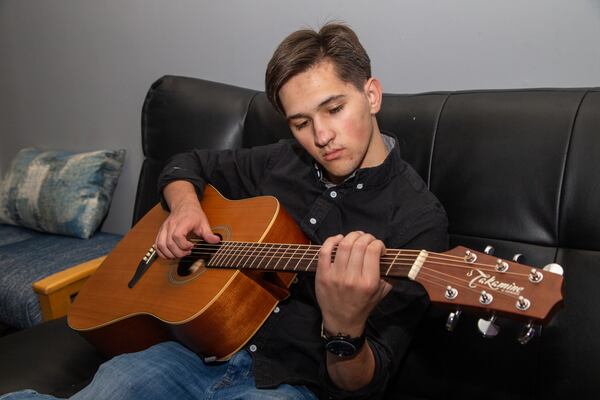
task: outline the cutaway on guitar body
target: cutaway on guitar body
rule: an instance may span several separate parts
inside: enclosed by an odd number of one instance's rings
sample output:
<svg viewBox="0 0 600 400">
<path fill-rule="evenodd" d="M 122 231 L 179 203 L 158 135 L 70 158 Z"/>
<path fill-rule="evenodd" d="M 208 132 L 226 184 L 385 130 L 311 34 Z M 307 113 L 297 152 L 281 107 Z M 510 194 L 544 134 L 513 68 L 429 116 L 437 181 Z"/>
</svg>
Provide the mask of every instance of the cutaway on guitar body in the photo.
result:
<svg viewBox="0 0 600 400">
<path fill-rule="evenodd" d="M 287 289 L 295 277 L 295 272 L 251 271 L 222 268 L 209 268 L 210 257 L 199 254 L 188 259 L 168 260 L 156 258 L 132 288 L 128 286 L 141 259 L 154 242 L 158 229 L 168 214 L 158 204 L 132 228 L 79 293 L 68 315 L 69 326 L 76 330 L 107 355 L 113 355 L 140 350 L 166 340 L 178 340 L 205 358 L 227 359 L 247 342 L 260 327 L 281 299 L 287 297 Z M 202 204 L 216 233 L 226 240 L 245 242 L 294 243 L 305 244 L 309 241 L 273 197 L 265 196 L 242 200 L 227 200 L 209 185 L 205 191 Z"/>
</svg>

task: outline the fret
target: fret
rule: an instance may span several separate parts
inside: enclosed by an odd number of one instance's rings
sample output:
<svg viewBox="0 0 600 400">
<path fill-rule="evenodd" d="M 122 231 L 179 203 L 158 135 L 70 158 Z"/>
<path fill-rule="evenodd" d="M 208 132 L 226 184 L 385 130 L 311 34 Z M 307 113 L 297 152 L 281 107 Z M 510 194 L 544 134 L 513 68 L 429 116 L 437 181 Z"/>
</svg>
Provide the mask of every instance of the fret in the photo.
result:
<svg viewBox="0 0 600 400">
<path fill-rule="evenodd" d="M 260 249 L 260 244 L 256 243 L 251 245 L 251 246 L 253 249 L 252 253 L 250 256 L 252 260 L 250 264 L 251 265 L 246 266 L 244 263 L 245 268 L 251 268 L 249 269 L 255 268 L 254 265 L 254 264 L 258 258 L 258 256 L 261 250 Z"/>
<path fill-rule="evenodd" d="M 309 261 L 305 270 L 305 272 L 307 272 L 313 263 L 314 261 L 315 263 L 315 258 L 319 255 L 319 251 L 317 250 L 310 261 Z M 312 270 L 314 270 L 316 269 L 316 265 L 315 265 Z"/>
<path fill-rule="evenodd" d="M 273 252 L 271 256 L 267 262 L 267 266 L 270 266 L 272 270 L 276 270 L 277 269 L 273 266 L 271 266 L 272 261 L 276 254 L 277 256 L 281 248 L 281 244 L 277 244 L 278 246 L 279 247 L 275 250 L 273 250 Z M 278 258 L 280 258 L 279 255 Z"/>
<path fill-rule="evenodd" d="M 242 255 L 243 258 L 245 258 L 244 264 L 240 265 L 240 268 L 249 268 L 251 267 L 246 267 L 246 265 L 248 261 L 254 254 L 254 243 L 246 243 L 246 249 L 245 254 Z M 251 250 L 253 252 L 250 254 L 247 253 Z"/>
<path fill-rule="evenodd" d="M 388 276 L 390 271 L 392 267 L 396 261 L 401 252 L 401 250 L 398 250 L 395 257 L 394 258 L 391 262 L 390 265 L 385 273 L 385 276 Z"/>
<path fill-rule="evenodd" d="M 262 250 L 259 252 L 260 254 L 256 256 L 257 260 L 260 256 L 260 260 L 258 263 L 257 269 L 261 267 L 262 263 L 265 261 L 265 257 L 267 257 L 269 253 L 269 250 L 272 249 L 272 245 L 271 244 L 267 244 L 262 246 L 264 249 L 264 255 L 262 254 Z M 268 261 L 267 264 L 263 267 L 261 268 L 266 269 L 267 269 L 268 265 Z"/>
<path fill-rule="evenodd" d="M 237 245 L 237 242 L 231 242 L 233 243 L 228 243 L 224 246 L 228 247 L 225 250 L 225 254 L 221 261 L 220 262 L 221 265 L 227 267 L 234 267 L 236 264 L 232 262 L 233 258 L 235 258 L 235 254 Z"/>
<path fill-rule="evenodd" d="M 277 270 L 278 269 L 277 267 L 280 261 L 283 260 L 288 251 L 291 246 L 288 244 L 285 250 L 281 253 L 282 255 L 277 257 L 277 261 L 273 267 L 272 268 L 273 270 Z M 278 250 L 281 249 L 282 245 L 281 244 Z"/>
<path fill-rule="evenodd" d="M 223 243 L 217 250 L 213 256 L 209 261 L 208 264 L 210 266 L 219 266 L 220 264 L 220 258 L 223 257 L 223 256 L 226 251 L 225 246 Z"/>
<path fill-rule="evenodd" d="M 233 257 L 231 261 L 231 265 L 236 267 L 241 264 L 240 263 L 242 258 L 242 253 L 245 247 L 245 243 L 241 242 L 235 242 L 236 244 L 234 247 L 234 253 Z"/>
<path fill-rule="evenodd" d="M 306 254 L 309 248 L 310 247 L 307 247 L 304 252 L 302 256 L 298 259 L 298 263 L 297 261 L 295 268 L 294 266 L 294 271 L 296 271 L 298 266 L 299 265 L 301 261 L 303 261 Z"/>
<path fill-rule="evenodd" d="M 296 253 L 298 249 L 299 246 L 297 245 L 295 246 L 294 247 L 294 251 L 290 257 L 288 259 L 283 268 L 283 270 L 286 270 L 287 267 L 290 262 Z"/>
</svg>

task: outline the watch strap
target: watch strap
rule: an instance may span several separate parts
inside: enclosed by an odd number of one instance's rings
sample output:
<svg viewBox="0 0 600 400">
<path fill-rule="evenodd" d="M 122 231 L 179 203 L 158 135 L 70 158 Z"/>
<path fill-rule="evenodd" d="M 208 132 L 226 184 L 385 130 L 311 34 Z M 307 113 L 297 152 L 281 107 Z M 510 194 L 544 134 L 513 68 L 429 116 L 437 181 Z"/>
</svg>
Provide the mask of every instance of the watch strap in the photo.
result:
<svg viewBox="0 0 600 400">
<path fill-rule="evenodd" d="M 352 356 L 360 351 L 366 341 L 366 337 L 364 331 L 359 337 L 353 337 L 340 333 L 333 335 L 328 334 L 325 330 L 322 323 L 321 330 L 321 338 L 323 339 L 326 350 L 339 357 L 348 357 Z"/>
</svg>

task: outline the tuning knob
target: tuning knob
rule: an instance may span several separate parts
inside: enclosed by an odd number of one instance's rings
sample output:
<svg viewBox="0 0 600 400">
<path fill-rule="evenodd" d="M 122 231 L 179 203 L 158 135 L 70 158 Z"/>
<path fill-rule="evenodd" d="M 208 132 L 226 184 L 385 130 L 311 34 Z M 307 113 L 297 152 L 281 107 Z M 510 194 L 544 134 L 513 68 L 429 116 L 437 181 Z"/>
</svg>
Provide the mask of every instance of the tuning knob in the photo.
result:
<svg viewBox="0 0 600 400">
<path fill-rule="evenodd" d="M 451 312 L 449 314 L 446 323 L 446 328 L 449 332 L 453 332 L 460 318 L 461 312 L 460 310 L 455 310 L 457 311 Z"/>
<path fill-rule="evenodd" d="M 523 345 L 525 345 L 536 335 L 538 327 L 532 322 L 534 321 L 529 321 L 529 323 L 524 326 L 521 332 L 517 338 L 518 342 Z"/>
<path fill-rule="evenodd" d="M 563 270 L 562 266 L 556 263 L 552 263 L 547 265 L 542 270 L 550 272 L 556 274 L 563 276 Z"/>
<path fill-rule="evenodd" d="M 496 336 L 500 331 L 500 327 L 494 323 L 496 319 L 496 315 L 494 313 L 489 320 L 483 319 L 479 319 L 478 324 L 478 328 L 479 330 L 485 338 L 492 338 Z"/>
<path fill-rule="evenodd" d="M 518 253 L 514 255 L 512 259 L 513 261 L 518 263 L 523 264 L 525 263 L 525 257 L 523 254 L 519 253 Z"/>
<path fill-rule="evenodd" d="M 484 250 L 484 253 L 488 255 L 493 255 L 495 252 L 495 248 L 493 246 L 489 245 L 487 245 Z"/>
</svg>

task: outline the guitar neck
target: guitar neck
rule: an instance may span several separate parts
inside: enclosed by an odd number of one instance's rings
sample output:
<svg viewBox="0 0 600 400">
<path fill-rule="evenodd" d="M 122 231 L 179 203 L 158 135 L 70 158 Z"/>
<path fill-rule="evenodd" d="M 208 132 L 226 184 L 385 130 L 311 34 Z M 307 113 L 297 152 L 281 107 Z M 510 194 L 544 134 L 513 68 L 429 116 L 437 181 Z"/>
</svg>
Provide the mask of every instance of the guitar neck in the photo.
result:
<svg viewBox="0 0 600 400">
<path fill-rule="evenodd" d="M 296 272 L 316 272 L 318 257 L 321 246 L 317 245 L 284 244 L 280 243 L 259 243 L 224 241 L 215 245 L 204 242 L 199 242 L 192 252 L 192 256 L 203 255 L 208 256 L 209 260 L 206 266 L 214 268 L 228 268 Z M 388 249 L 381 258 L 380 265 L 380 275 L 386 277 L 411 277 L 411 269 L 415 275 L 425 260 L 428 253 L 424 251 Z"/>
</svg>

